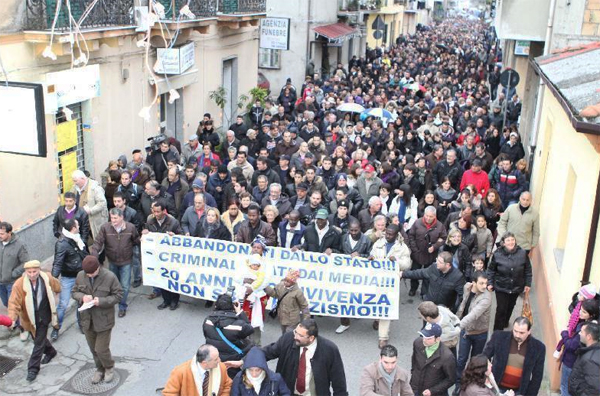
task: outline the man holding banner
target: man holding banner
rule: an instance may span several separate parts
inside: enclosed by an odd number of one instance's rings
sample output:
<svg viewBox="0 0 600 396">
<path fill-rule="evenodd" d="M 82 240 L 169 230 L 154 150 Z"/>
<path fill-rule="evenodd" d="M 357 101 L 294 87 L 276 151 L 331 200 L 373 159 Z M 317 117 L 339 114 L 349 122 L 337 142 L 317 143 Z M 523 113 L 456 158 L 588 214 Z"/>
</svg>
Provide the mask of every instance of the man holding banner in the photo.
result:
<svg viewBox="0 0 600 396">
<path fill-rule="evenodd" d="M 178 221 L 172 216 L 167 213 L 167 204 L 161 199 L 160 199 L 152 203 L 151 209 L 152 213 L 152 217 L 148 220 L 142 233 L 143 235 L 153 232 L 167 234 L 171 236 L 176 234 L 180 236 L 183 232 Z M 164 289 L 154 288 L 153 292 L 150 296 L 151 299 L 156 298 L 158 295 L 162 295 L 164 301 L 158 307 L 159 311 L 169 307 L 171 311 L 178 308 L 180 297 L 181 294 Z"/>
</svg>

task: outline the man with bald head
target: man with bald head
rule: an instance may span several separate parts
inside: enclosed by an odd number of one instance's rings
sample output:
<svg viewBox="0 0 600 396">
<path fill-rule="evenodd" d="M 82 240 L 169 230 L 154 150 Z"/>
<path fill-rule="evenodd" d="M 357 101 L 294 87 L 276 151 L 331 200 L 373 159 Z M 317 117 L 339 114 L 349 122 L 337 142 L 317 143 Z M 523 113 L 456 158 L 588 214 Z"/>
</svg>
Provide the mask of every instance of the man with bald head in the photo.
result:
<svg viewBox="0 0 600 396">
<path fill-rule="evenodd" d="M 528 254 L 538 243 L 540 234 L 539 225 L 539 214 L 532 206 L 532 194 L 528 191 L 524 191 L 519 198 L 519 202 L 508 206 L 502 215 L 498 223 L 498 238 L 497 242 L 499 242 L 501 237 L 507 232 L 512 232 L 515 236 L 517 245 L 526 250 Z"/>
</svg>

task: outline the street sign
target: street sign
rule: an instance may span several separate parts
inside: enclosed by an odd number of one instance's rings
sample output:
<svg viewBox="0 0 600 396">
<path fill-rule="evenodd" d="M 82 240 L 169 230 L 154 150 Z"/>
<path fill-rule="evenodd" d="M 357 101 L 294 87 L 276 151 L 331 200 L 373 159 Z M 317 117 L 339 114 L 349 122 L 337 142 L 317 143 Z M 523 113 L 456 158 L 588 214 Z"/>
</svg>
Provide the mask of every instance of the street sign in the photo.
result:
<svg viewBox="0 0 600 396">
<path fill-rule="evenodd" d="M 270 49 L 289 50 L 290 36 L 290 18 L 262 18 L 260 28 L 260 48 Z"/>
<path fill-rule="evenodd" d="M 500 78 L 500 82 L 502 86 L 507 87 L 514 87 L 519 84 L 520 78 L 519 73 L 512 69 L 507 69 L 501 73 Z"/>
</svg>

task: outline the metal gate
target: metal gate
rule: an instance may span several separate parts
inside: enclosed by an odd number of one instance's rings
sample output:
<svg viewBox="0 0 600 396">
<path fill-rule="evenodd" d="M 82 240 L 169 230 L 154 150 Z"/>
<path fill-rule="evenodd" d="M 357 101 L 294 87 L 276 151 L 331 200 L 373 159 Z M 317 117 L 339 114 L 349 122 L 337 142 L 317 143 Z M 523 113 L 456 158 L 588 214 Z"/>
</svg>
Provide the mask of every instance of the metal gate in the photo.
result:
<svg viewBox="0 0 600 396">
<path fill-rule="evenodd" d="M 66 107 L 72 112 L 70 121 L 65 115 L 63 111 L 59 111 L 56 116 L 56 122 L 57 130 L 60 128 L 70 127 L 76 129 L 76 141 L 72 140 L 73 144 L 68 147 L 57 147 L 57 151 L 56 155 L 58 167 L 58 187 L 60 195 L 69 190 L 72 186 L 71 175 L 72 171 L 76 169 L 84 170 L 84 145 L 83 134 L 82 107 L 81 103 L 75 103 Z M 70 122 L 72 124 L 65 124 Z"/>
</svg>

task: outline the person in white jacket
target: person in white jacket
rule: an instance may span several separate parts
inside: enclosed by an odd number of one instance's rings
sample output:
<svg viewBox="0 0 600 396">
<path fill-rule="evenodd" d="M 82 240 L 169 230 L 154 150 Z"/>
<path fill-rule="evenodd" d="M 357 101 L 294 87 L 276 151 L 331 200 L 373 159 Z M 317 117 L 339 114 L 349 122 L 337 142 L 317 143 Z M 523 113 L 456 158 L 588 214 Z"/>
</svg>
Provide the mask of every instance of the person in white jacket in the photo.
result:
<svg viewBox="0 0 600 396">
<path fill-rule="evenodd" d="M 418 218 L 418 202 L 415 196 L 411 192 L 410 185 L 404 184 L 397 189 L 397 194 L 393 199 L 389 209 L 388 213 L 398 214 L 400 223 L 403 227 L 404 231 L 408 231 L 413 224 Z"/>
<path fill-rule="evenodd" d="M 386 229 L 384 238 L 381 238 L 375 242 L 372 248 L 370 258 L 372 260 L 388 260 L 396 262 L 396 270 L 400 272 L 411 268 L 410 250 L 404 240 L 400 233 L 400 229 L 397 225 L 389 224 Z M 379 349 L 388 344 L 389 336 L 390 320 L 380 320 L 373 324 L 374 328 L 378 329 L 379 337 Z"/>
</svg>

